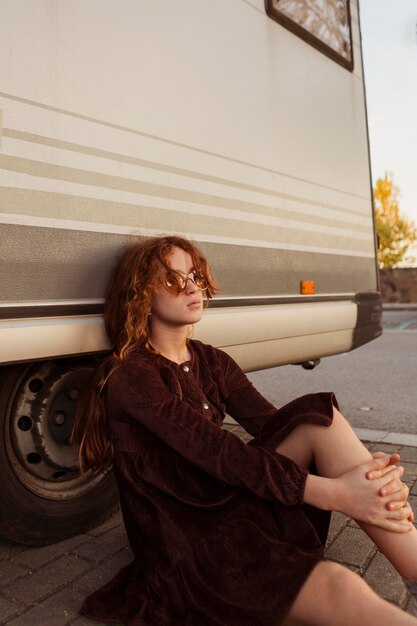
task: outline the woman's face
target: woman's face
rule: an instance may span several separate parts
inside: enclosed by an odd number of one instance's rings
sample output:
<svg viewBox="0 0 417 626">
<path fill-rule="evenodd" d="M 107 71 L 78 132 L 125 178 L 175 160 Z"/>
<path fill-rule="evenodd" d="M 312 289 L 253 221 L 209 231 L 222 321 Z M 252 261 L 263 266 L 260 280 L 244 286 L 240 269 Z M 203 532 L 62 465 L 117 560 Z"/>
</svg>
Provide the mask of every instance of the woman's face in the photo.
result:
<svg viewBox="0 0 417 626">
<path fill-rule="evenodd" d="M 178 295 L 170 293 L 162 284 L 157 290 L 154 295 L 151 310 L 152 315 L 151 320 L 154 320 L 165 325 L 177 327 L 196 323 L 202 318 L 203 310 L 203 300 L 202 291 L 189 278 L 186 283 L 186 287 L 185 292 Z M 191 256 L 181 248 L 175 247 L 167 260 L 170 267 L 174 270 L 184 274 L 188 274 L 194 270 L 193 262 Z M 160 268 L 163 274 L 165 268 Z"/>
</svg>

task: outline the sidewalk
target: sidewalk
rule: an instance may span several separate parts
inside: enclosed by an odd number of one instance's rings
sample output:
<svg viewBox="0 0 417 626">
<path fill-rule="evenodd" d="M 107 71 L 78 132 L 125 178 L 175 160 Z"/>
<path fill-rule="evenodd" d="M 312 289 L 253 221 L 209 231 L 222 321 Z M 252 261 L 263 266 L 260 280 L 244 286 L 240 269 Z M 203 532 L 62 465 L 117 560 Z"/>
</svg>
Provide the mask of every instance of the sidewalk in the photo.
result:
<svg viewBox="0 0 417 626">
<path fill-rule="evenodd" d="M 97 528 L 57 544 L 40 548 L 27 548 L 0 541 L 0 625 L 21 626 L 97 626 L 98 622 L 90 621 L 78 615 L 78 608 L 86 595 L 103 584 L 132 558 L 127 542 L 120 513 L 116 513 L 111 519 Z M 362 576 L 380 595 L 402 607 L 406 607 L 408 598 L 400 577 L 354 521 L 341 514 L 335 513 L 332 520 L 326 554 L 328 559 L 342 563 Z M 406 472 L 403 479 L 410 487 L 410 502 L 417 512 L 417 450 L 415 437 L 377 431 L 361 431 L 357 433 L 370 449 L 399 453 Z M 252 438 L 237 424 L 225 423 L 224 427 L 247 441 Z"/>
</svg>

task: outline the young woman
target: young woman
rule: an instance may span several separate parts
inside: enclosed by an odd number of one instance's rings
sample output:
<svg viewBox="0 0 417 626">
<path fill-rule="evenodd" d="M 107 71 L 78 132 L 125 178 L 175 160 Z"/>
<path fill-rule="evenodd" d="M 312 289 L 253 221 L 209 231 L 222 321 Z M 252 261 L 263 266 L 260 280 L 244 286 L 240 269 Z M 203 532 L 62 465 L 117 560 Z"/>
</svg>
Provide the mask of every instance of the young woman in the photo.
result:
<svg viewBox="0 0 417 626">
<path fill-rule="evenodd" d="M 100 365 L 94 391 L 80 404 L 72 440 L 79 445 L 82 468 L 105 472 L 113 463 L 126 530 L 135 558 L 108 583 L 86 599 L 80 611 L 87 616 L 103 622 L 140 626 L 270 626 L 287 625 L 372 626 L 380 620 L 398 626 L 417 625 L 417 619 L 378 597 L 358 575 L 340 565 L 322 559 L 331 510 L 340 511 L 357 520 L 406 580 L 411 591 L 417 578 L 417 536 L 398 455 L 372 457 L 341 414 L 332 392 L 304 395 L 278 410 L 259 394 L 232 358 L 222 351 L 189 338 L 190 327 L 202 318 L 203 309 L 216 288 L 204 255 L 189 241 L 179 237 L 159 237 L 142 241 L 128 249 L 117 264 L 108 287 L 104 320 L 115 351 Z M 221 427 L 226 412 L 234 417 L 254 438 L 247 444 Z"/>
</svg>

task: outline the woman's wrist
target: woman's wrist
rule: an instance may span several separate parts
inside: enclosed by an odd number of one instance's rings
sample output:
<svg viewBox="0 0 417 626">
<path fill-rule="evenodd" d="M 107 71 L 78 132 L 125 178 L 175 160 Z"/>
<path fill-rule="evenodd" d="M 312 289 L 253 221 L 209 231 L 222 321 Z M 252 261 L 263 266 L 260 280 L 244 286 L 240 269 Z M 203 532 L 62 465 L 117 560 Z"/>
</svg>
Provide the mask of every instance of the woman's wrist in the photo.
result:
<svg viewBox="0 0 417 626">
<path fill-rule="evenodd" d="M 304 502 L 323 510 L 340 510 L 338 507 L 338 499 L 339 501 L 337 480 L 333 478 L 327 478 L 308 473 L 306 480 L 304 492 Z"/>
</svg>

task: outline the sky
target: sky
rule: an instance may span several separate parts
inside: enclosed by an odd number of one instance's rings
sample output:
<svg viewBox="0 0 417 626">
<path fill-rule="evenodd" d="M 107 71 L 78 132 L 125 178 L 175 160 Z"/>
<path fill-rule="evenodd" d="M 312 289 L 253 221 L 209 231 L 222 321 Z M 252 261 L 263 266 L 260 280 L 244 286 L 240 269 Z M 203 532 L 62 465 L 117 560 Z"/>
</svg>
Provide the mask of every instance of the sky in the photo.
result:
<svg viewBox="0 0 417 626">
<path fill-rule="evenodd" d="M 387 173 L 393 175 L 394 183 L 400 188 L 399 203 L 400 211 L 417 225 L 417 0 L 359 0 L 365 80 L 371 153 L 371 162 L 373 182 Z"/>
</svg>

